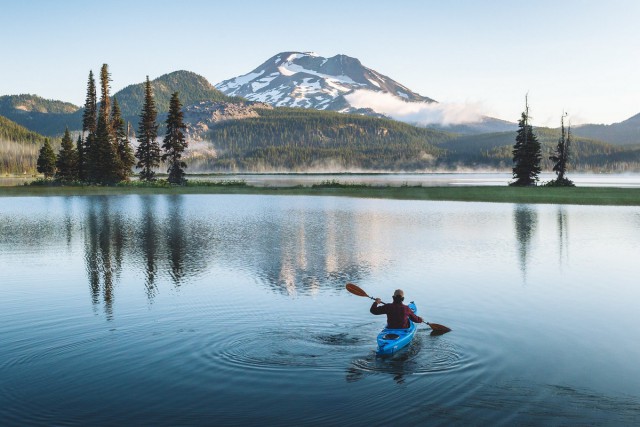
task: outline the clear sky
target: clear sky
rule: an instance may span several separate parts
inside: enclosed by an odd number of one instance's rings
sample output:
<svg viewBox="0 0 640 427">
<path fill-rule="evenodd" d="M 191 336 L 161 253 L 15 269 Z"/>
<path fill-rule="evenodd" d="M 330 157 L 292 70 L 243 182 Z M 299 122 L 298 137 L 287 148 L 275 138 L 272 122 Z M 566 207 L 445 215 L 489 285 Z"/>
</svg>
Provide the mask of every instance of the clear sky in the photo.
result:
<svg viewBox="0 0 640 427">
<path fill-rule="evenodd" d="M 489 115 L 514 122 L 519 118 L 527 92 L 534 125 L 558 126 L 562 110 L 568 111 L 573 124 L 620 122 L 640 112 L 640 0 L 532 0 L 528 2 L 480 0 L 402 0 L 398 1 L 326 0 L 313 2 L 281 0 L 180 0 L 109 0 L 0 0 L 0 95 L 30 93 L 83 105 L 89 69 L 97 73 L 102 63 L 108 63 L 113 78 L 112 94 L 128 85 L 184 68 L 197 73 L 214 83 L 249 72 L 280 51 L 312 51 L 327 57 L 342 53 L 359 59 L 363 64 L 395 80 L 414 91 L 442 102 L 477 105 Z"/>
</svg>

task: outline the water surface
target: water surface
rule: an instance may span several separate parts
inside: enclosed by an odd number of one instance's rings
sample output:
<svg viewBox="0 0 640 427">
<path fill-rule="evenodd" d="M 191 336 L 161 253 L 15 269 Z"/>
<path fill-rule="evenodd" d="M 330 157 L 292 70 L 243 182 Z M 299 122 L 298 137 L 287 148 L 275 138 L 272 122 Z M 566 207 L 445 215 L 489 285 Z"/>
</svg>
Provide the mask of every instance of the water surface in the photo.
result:
<svg viewBox="0 0 640 427">
<path fill-rule="evenodd" d="M 607 207 L 375 200 L 331 197 L 215 195 L 135 196 L 0 198 L 0 417 L 5 425 L 212 425 L 387 425 L 398 422 L 422 425 L 549 425 L 631 425 L 640 422 L 640 316 L 637 312 L 640 241 L 640 209 L 636 207 Z M 451 326 L 452 333 L 432 337 L 424 326 L 410 347 L 391 359 L 375 358 L 375 335 L 385 321 L 368 313 L 371 300 L 349 294 L 343 285 L 354 281 L 370 294 L 389 300 L 394 289 L 401 286 L 426 320 Z"/>
</svg>

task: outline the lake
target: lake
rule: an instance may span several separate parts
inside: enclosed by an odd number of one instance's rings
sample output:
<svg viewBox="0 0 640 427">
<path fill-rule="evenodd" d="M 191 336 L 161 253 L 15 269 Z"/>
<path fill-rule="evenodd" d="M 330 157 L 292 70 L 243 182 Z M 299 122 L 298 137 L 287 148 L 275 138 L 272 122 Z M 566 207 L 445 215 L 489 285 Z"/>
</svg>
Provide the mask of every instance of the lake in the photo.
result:
<svg viewBox="0 0 640 427">
<path fill-rule="evenodd" d="M 640 207 L 535 205 L 383 200 L 331 197 L 218 195 L 126 196 L 24 197 L 0 198 L 0 419 L 3 425 L 318 425 L 637 425 L 640 421 L 640 285 Z M 347 293 L 345 282 L 355 282 L 369 294 L 389 301 L 395 288 L 404 288 L 406 301 L 415 301 L 424 320 L 447 325 L 453 332 L 434 337 L 423 324 L 409 348 L 391 358 L 375 357 L 375 337 L 386 321 L 368 312 L 372 300 Z"/>
<path fill-rule="evenodd" d="M 444 186 L 505 186 L 514 179 L 511 172 L 443 172 L 441 173 L 341 173 L 330 174 L 316 173 L 245 174 L 201 175 L 190 175 L 189 179 L 205 181 L 228 181 L 238 180 L 254 186 L 269 187 L 306 186 L 334 181 L 346 184 L 362 184 L 374 186 L 421 186 L 425 187 Z M 607 174 L 585 173 L 572 173 L 567 176 L 578 186 L 636 188 L 640 187 L 640 173 L 611 173 Z M 538 176 L 540 184 L 556 179 L 555 173 L 542 173 Z"/>
<path fill-rule="evenodd" d="M 202 181 L 244 181 L 249 185 L 263 187 L 309 186 L 329 181 L 335 181 L 345 184 L 362 184 L 374 186 L 422 186 L 426 187 L 441 186 L 505 186 L 513 180 L 511 172 L 443 172 L 441 173 L 299 173 L 227 174 L 189 174 L 187 179 Z M 572 173 L 567 176 L 579 186 L 604 187 L 636 188 L 640 187 L 640 173 Z M 37 179 L 33 176 L 25 177 L 8 177 L 0 177 L 0 187 L 23 185 Z M 556 178 L 555 173 L 540 173 L 539 178 L 540 185 Z"/>
</svg>

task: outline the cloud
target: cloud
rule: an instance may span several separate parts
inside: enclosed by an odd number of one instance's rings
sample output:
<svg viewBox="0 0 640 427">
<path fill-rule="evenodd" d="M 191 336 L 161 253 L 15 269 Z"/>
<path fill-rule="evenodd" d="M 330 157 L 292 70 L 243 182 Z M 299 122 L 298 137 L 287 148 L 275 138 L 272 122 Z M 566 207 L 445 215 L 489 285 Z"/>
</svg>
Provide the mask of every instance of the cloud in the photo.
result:
<svg viewBox="0 0 640 427">
<path fill-rule="evenodd" d="M 407 102 L 389 93 L 361 89 L 344 96 L 351 106 L 358 108 L 370 108 L 379 113 L 383 114 L 400 121 L 422 125 L 439 124 L 444 126 L 465 123 L 474 123 L 482 121 L 481 104 L 475 104 Z"/>
</svg>

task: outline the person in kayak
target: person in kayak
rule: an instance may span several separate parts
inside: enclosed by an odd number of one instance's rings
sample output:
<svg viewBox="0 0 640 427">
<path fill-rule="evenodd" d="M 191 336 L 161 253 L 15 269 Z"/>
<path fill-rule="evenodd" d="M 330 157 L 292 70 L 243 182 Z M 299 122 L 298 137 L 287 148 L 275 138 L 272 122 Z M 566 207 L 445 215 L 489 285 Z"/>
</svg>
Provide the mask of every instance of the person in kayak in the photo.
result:
<svg viewBox="0 0 640 427">
<path fill-rule="evenodd" d="M 413 312 L 407 305 L 403 304 L 404 296 L 404 292 L 400 289 L 396 289 L 393 295 L 393 303 L 380 305 L 381 301 L 380 298 L 376 298 L 371 307 L 370 312 L 375 315 L 387 314 L 387 328 L 392 329 L 402 329 L 409 328 L 409 318 L 416 323 L 422 323 L 423 319 L 415 314 Z"/>
</svg>

